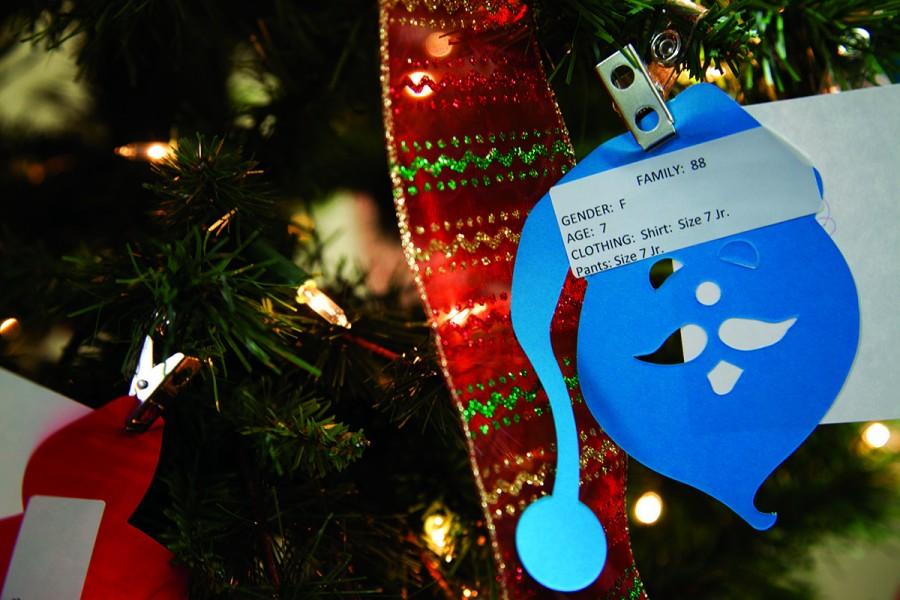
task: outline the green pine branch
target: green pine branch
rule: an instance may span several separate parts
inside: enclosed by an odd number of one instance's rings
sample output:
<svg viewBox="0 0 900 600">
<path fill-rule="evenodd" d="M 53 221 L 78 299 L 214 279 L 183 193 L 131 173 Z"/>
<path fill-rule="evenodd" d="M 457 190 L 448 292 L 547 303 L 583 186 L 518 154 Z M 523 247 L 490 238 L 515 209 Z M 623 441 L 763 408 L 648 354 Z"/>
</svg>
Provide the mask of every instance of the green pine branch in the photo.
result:
<svg viewBox="0 0 900 600">
<path fill-rule="evenodd" d="M 225 139 L 214 137 L 208 140 L 199 135 L 194 138 L 182 138 L 170 155 L 151 165 L 157 181 L 146 185 L 159 199 L 158 207 L 154 212 L 165 227 L 178 227 L 188 223 L 228 230 L 257 230 L 275 221 L 275 205 L 271 190 L 260 177 L 262 173 L 256 161 L 245 159 L 240 152 L 226 144 Z"/>
<path fill-rule="evenodd" d="M 225 416 L 231 420 L 236 431 L 247 438 L 264 460 L 259 461 L 264 467 L 272 470 L 274 476 L 292 476 L 299 473 L 311 478 L 320 478 L 333 470 L 342 470 L 361 457 L 368 443 L 361 431 L 353 431 L 346 424 L 335 421 L 330 402 L 311 393 L 291 386 L 274 389 L 271 380 L 249 384 L 235 391 L 235 401 L 226 403 Z"/>
<path fill-rule="evenodd" d="M 589 70 L 598 62 L 626 44 L 634 44 L 646 60 L 652 60 L 651 43 L 655 35 L 667 30 L 677 32 L 682 42 L 682 50 L 672 63 L 675 68 L 688 71 L 693 78 L 703 80 L 709 67 L 728 68 L 739 76 L 745 94 L 759 93 L 760 85 L 771 86 L 779 98 L 820 93 L 824 84 L 859 85 L 890 69 L 894 70 L 900 54 L 900 26 L 896 18 L 900 9 L 894 1 L 832 0 L 809 0 L 804 2 L 745 0 L 694 3 L 683 0 L 630 0 L 612 3 L 599 0 L 563 0 L 536 3 L 538 30 L 541 41 L 553 63 L 553 75 L 565 74 L 565 81 L 570 84 L 576 70 Z"/>
</svg>

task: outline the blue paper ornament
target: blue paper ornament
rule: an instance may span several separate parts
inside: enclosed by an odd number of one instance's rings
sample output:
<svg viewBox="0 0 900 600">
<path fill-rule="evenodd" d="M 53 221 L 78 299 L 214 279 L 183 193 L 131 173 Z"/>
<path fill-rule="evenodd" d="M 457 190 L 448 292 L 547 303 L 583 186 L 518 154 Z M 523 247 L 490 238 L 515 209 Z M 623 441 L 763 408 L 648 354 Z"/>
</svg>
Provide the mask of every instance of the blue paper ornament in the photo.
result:
<svg viewBox="0 0 900 600">
<path fill-rule="evenodd" d="M 654 470 L 695 487 L 720 500 L 757 530 L 772 527 L 775 514 L 761 512 L 753 505 L 756 492 L 773 470 L 803 442 L 828 410 L 844 382 L 856 352 L 859 329 L 858 299 L 851 273 L 840 252 L 812 214 L 773 225 L 706 242 L 589 276 L 579 324 L 577 364 L 583 396 L 598 423 L 627 453 Z M 569 265 L 549 193 L 540 200 L 526 220 L 518 248 L 512 286 L 511 312 L 514 331 L 549 396 L 558 442 L 558 466 L 552 494 L 525 509 L 517 526 L 517 549 L 527 571 L 544 586 L 565 592 L 587 587 L 602 572 L 606 546 L 597 517 L 578 499 L 578 439 L 568 393 L 551 347 L 550 326 Z M 562 183 L 761 126 L 742 108 L 713 86 L 702 84 L 687 89 L 668 105 L 678 125 L 676 137 L 647 153 L 628 134 L 620 136 L 599 147 L 562 179 Z"/>
</svg>

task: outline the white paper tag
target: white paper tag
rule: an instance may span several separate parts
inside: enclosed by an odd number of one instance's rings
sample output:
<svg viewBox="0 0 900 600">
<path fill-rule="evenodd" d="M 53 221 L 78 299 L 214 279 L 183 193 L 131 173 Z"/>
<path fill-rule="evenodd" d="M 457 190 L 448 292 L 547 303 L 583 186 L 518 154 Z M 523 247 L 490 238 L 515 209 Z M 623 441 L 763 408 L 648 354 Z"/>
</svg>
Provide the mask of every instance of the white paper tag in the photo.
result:
<svg viewBox="0 0 900 600">
<path fill-rule="evenodd" d="M 54 600 L 79 598 L 85 581 L 105 505 L 104 501 L 42 496 L 33 496 L 29 502 L 19 533 L 0 600 Z"/>
<path fill-rule="evenodd" d="M 759 127 L 603 172 L 551 188 L 550 195 L 572 270 L 577 277 L 583 277 L 664 253 L 818 212 L 821 202 L 813 171 L 799 156 L 797 152 L 766 129 Z"/>
<path fill-rule="evenodd" d="M 811 159 L 823 177 L 825 204 L 817 218 L 835 242 L 849 265 L 858 290 L 860 307 L 860 340 L 856 358 L 840 394 L 822 422 L 826 423 L 900 419 L 900 369 L 896 368 L 896 344 L 900 336 L 900 312 L 896 309 L 900 294 L 900 211 L 900 147 L 896 141 L 900 126 L 900 84 L 891 85 L 782 101 L 746 107 L 747 111 L 765 126 L 781 135 Z"/>
<path fill-rule="evenodd" d="M 21 485 L 27 464 L 34 450 L 53 433 L 72 422 L 90 413 L 91 409 L 68 398 L 0 368 L 0 450 L 3 456 L 0 465 L 0 518 L 18 514 L 24 510 Z"/>
</svg>

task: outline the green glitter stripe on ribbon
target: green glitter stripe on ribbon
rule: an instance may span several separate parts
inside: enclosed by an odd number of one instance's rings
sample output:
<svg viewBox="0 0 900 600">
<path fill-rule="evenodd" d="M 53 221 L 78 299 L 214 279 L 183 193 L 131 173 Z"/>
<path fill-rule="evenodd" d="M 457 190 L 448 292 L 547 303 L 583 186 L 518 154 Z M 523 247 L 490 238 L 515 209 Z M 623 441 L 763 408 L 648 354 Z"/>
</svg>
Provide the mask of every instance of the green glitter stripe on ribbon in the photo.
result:
<svg viewBox="0 0 900 600">
<path fill-rule="evenodd" d="M 487 387 L 494 388 L 498 383 L 502 385 L 507 383 L 507 381 L 515 381 L 519 377 L 527 377 L 529 373 L 526 369 L 522 369 L 517 373 L 509 372 L 505 375 L 501 375 L 496 379 L 498 380 L 490 379 L 486 383 L 479 383 L 469 384 L 465 390 L 469 393 L 474 393 L 476 389 L 483 392 Z"/>
<path fill-rule="evenodd" d="M 493 425 L 483 424 L 478 427 L 478 431 L 485 437 L 494 431 L 498 431 L 501 427 L 519 423 L 521 419 L 520 414 L 512 415 L 512 418 L 508 417 L 503 417 L 500 421 L 496 420 L 491 423 Z M 469 434 L 471 439 L 476 439 L 477 435 L 476 431 L 472 430 Z M 540 415 L 539 407 L 535 407 L 536 414 Z"/>
<path fill-rule="evenodd" d="M 518 386 L 514 386 L 506 396 L 499 392 L 493 392 L 484 404 L 475 399 L 470 399 L 467 406 L 463 411 L 463 415 L 466 421 L 470 421 L 477 413 L 487 418 L 493 418 L 494 414 L 501 405 L 509 411 L 515 408 L 519 400 L 524 398 L 528 402 L 533 402 L 537 395 L 537 391 L 540 387 L 534 387 L 531 391 L 525 392 Z"/>
<path fill-rule="evenodd" d="M 486 170 L 496 162 L 509 169 L 516 157 L 529 167 L 536 160 L 541 157 L 563 154 L 569 156 L 571 152 L 567 144 L 561 140 L 557 140 L 548 148 L 545 144 L 535 143 L 529 151 L 520 146 L 512 147 L 508 153 L 501 153 L 495 146 L 485 155 L 481 156 L 468 149 L 461 158 L 455 159 L 443 154 L 436 158 L 433 162 L 421 156 L 415 157 L 407 167 L 399 165 L 394 167 L 401 177 L 409 181 L 413 181 L 417 173 L 422 170 L 436 177 L 446 168 L 458 173 L 463 173 L 471 163 L 481 170 Z"/>
<path fill-rule="evenodd" d="M 619 579 L 614 583 L 613 590 L 616 590 L 618 600 L 638 600 L 644 595 L 644 586 L 637 571 L 637 567 L 633 564 L 625 569 Z M 628 584 L 626 583 L 631 583 L 630 588 L 627 592 L 624 596 L 620 590 Z"/>
<path fill-rule="evenodd" d="M 518 141 L 526 141 L 530 138 L 538 139 L 538 138 L 562 135 L 562 130 L 558 128 L 543 130 L 502 132 L 498 134 L 491 134 L 485 135 L 479 134 L 459 136 L 452 136 L 447 142 L 443 138 L 435 141 L 427 140 L 422 142 L 414 141 L 408 144 L 406 140 L 400 140 L 400 150 L 405 153 L 413 151 L 431 150 L 435 147 L 443 149 L 449 146 L 456 148 L 463 146 L 470 146 L 474 144 L 496 143 L 497 141 L 504 142 L 508 140 L 512 142 Z"/>
<path fill-rule="evenodd" d="M 520 399 L 524 398 L 528 402 L 534 402 L 540 386 L 536 385 L 530 392 L 524 392 L 519 386 L 515 386 L 510 390 L 510 394 L 506 396 L 499 392 L 492 392 L 486 403 L 482 403 L 476 399 L 470 399 L 463 411 L 463 416 L 468 424 L 478 414 L 488 419 L 492 419 L 491 424 L 483 423 L 469 433 L 471 439 L 476 439 L 479 432 L 484 437 L 504 427 L 521 422 L 521 415 L 517 414 L 492 420 L 498 408 L 502 406 L 508 410 L 514 409 Z M 484 382 L 469 383 L 466 387 L 466 392 L 471 394 L 515 381 L 519 378 L 527 378 L 530 372 L 526 369 L 522 369 L 517 373 L 509 372 L 496 378 L 492 378 Z M 579 381 L 577 375 L 563 377 L 568 390 L 578 389 Z M 537 416 L 543 416 L 546 406 L 532 406 L 531 410 Z M 572 362 L 571 358 L 565 357 L 562 362 L 566 366 L 571 366 Z M 584 399 L 579 395 L 572 400 L 581 403 Z"/>
<path fill-rule="evenodd" d="M 474 417 L 479 414 L 488 419 L 492 419 L 498 408 L 502 407 L 512 411 L 520 400 L 524 398 L 526 402 L 534 402 L 540 387 L 536 386 L 528 392 L 523 391 L 521 387 L 513 386 L 507 396 L 497 391 L 491 393 L 487 401 L 483 403 L 474 398 L 470 399 L 463 411 L 464 418 L 468 423 Z M 579 382 L 577 375 L 569 377 L 564 377 L 565 384 L 569 390 L 577 389 Z M 476 390 L 485 391 L 485 384 L 478 383 L 468 385 L 467 390 L 470 394 Z M 502 376 L 498 378 L 502 385 L 509 380 L 516 380 L 515 374 L 510 373 L 506 376 Z M 488 387 L 494 387 L 498 383 L 492 379 L 487 382 Z M 527 370 L 523 370 L 518 374 L 523 377 L 527 376 Z M 537 415 L 543 413 L 536 409 Z"/>
<path fill-rule="evenodd" d="M 473 177 L 469 179 L 438 181 L 433 185 L 429 182 L 425 183 L 420 190 L 417 186 L 411 185 L 406 188 L 406 192 L 411 198 L 417 195 L 422 191 L 428 193 L 435 191 L 439 192 L 452 191 L 469 186 L 476 188 L 480 186 L 488 187 L 494 183 L 512 182 L 525 180 L 529 177 L 536 179 L 540 177 L 546 177 L 552 172 L 558 171 L 560 175 L 565 174 L 569 169 L 568 165 L 564 164 L 550 170 L 546 168 L 541 171 L 534 169 L 527 171 L 521 171 L 517 174 L 511 171 L 505 175 L 499 174 L 495 175 L 494 179 L 486 175 L 482 177 Z"/>
</svg>

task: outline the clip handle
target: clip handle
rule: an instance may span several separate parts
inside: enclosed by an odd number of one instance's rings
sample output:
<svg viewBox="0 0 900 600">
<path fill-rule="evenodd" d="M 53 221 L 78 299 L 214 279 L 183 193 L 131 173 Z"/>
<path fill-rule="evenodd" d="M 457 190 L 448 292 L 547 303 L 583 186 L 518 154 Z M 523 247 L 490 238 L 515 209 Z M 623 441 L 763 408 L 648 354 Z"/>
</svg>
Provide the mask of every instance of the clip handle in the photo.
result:
<svg viewBox="0 0 900 600">
<path fill-rule="evenodd" d="M 673 118 L 649 74 L 646 67 L 632 46 L 630 44 L 598 64 L 595 68 L 619 112 L 637 142 L 644 150 L 648 150 L 654 146 L 675 135 L 676 131 Z M 655 113 L 657 118 L 656 123 L 652 123 L 651 113 Z"/>
<path fill-rule="evenodd" d="M 143 401 L 139 401 L 138 405 L 126 418 L 124 427 L 127 432 L 134 433 L 145 433 L 155 421 L 164 413 L 166 402 L 177 395 L 200 369 L 200 362 L 196 357 L 188 356 L 181 360 L 172 373 L 168 374 L 155 394 Z"/>
<path fill-rule="evenodd" d="M 164 411 L 164 407 L 155 400 L 151 398 L 139 404 L 126 418 L 124 427 L 126 432 L 133 433 L 145 433 L 155 421 L 161 416 Z"/>
</svg>

